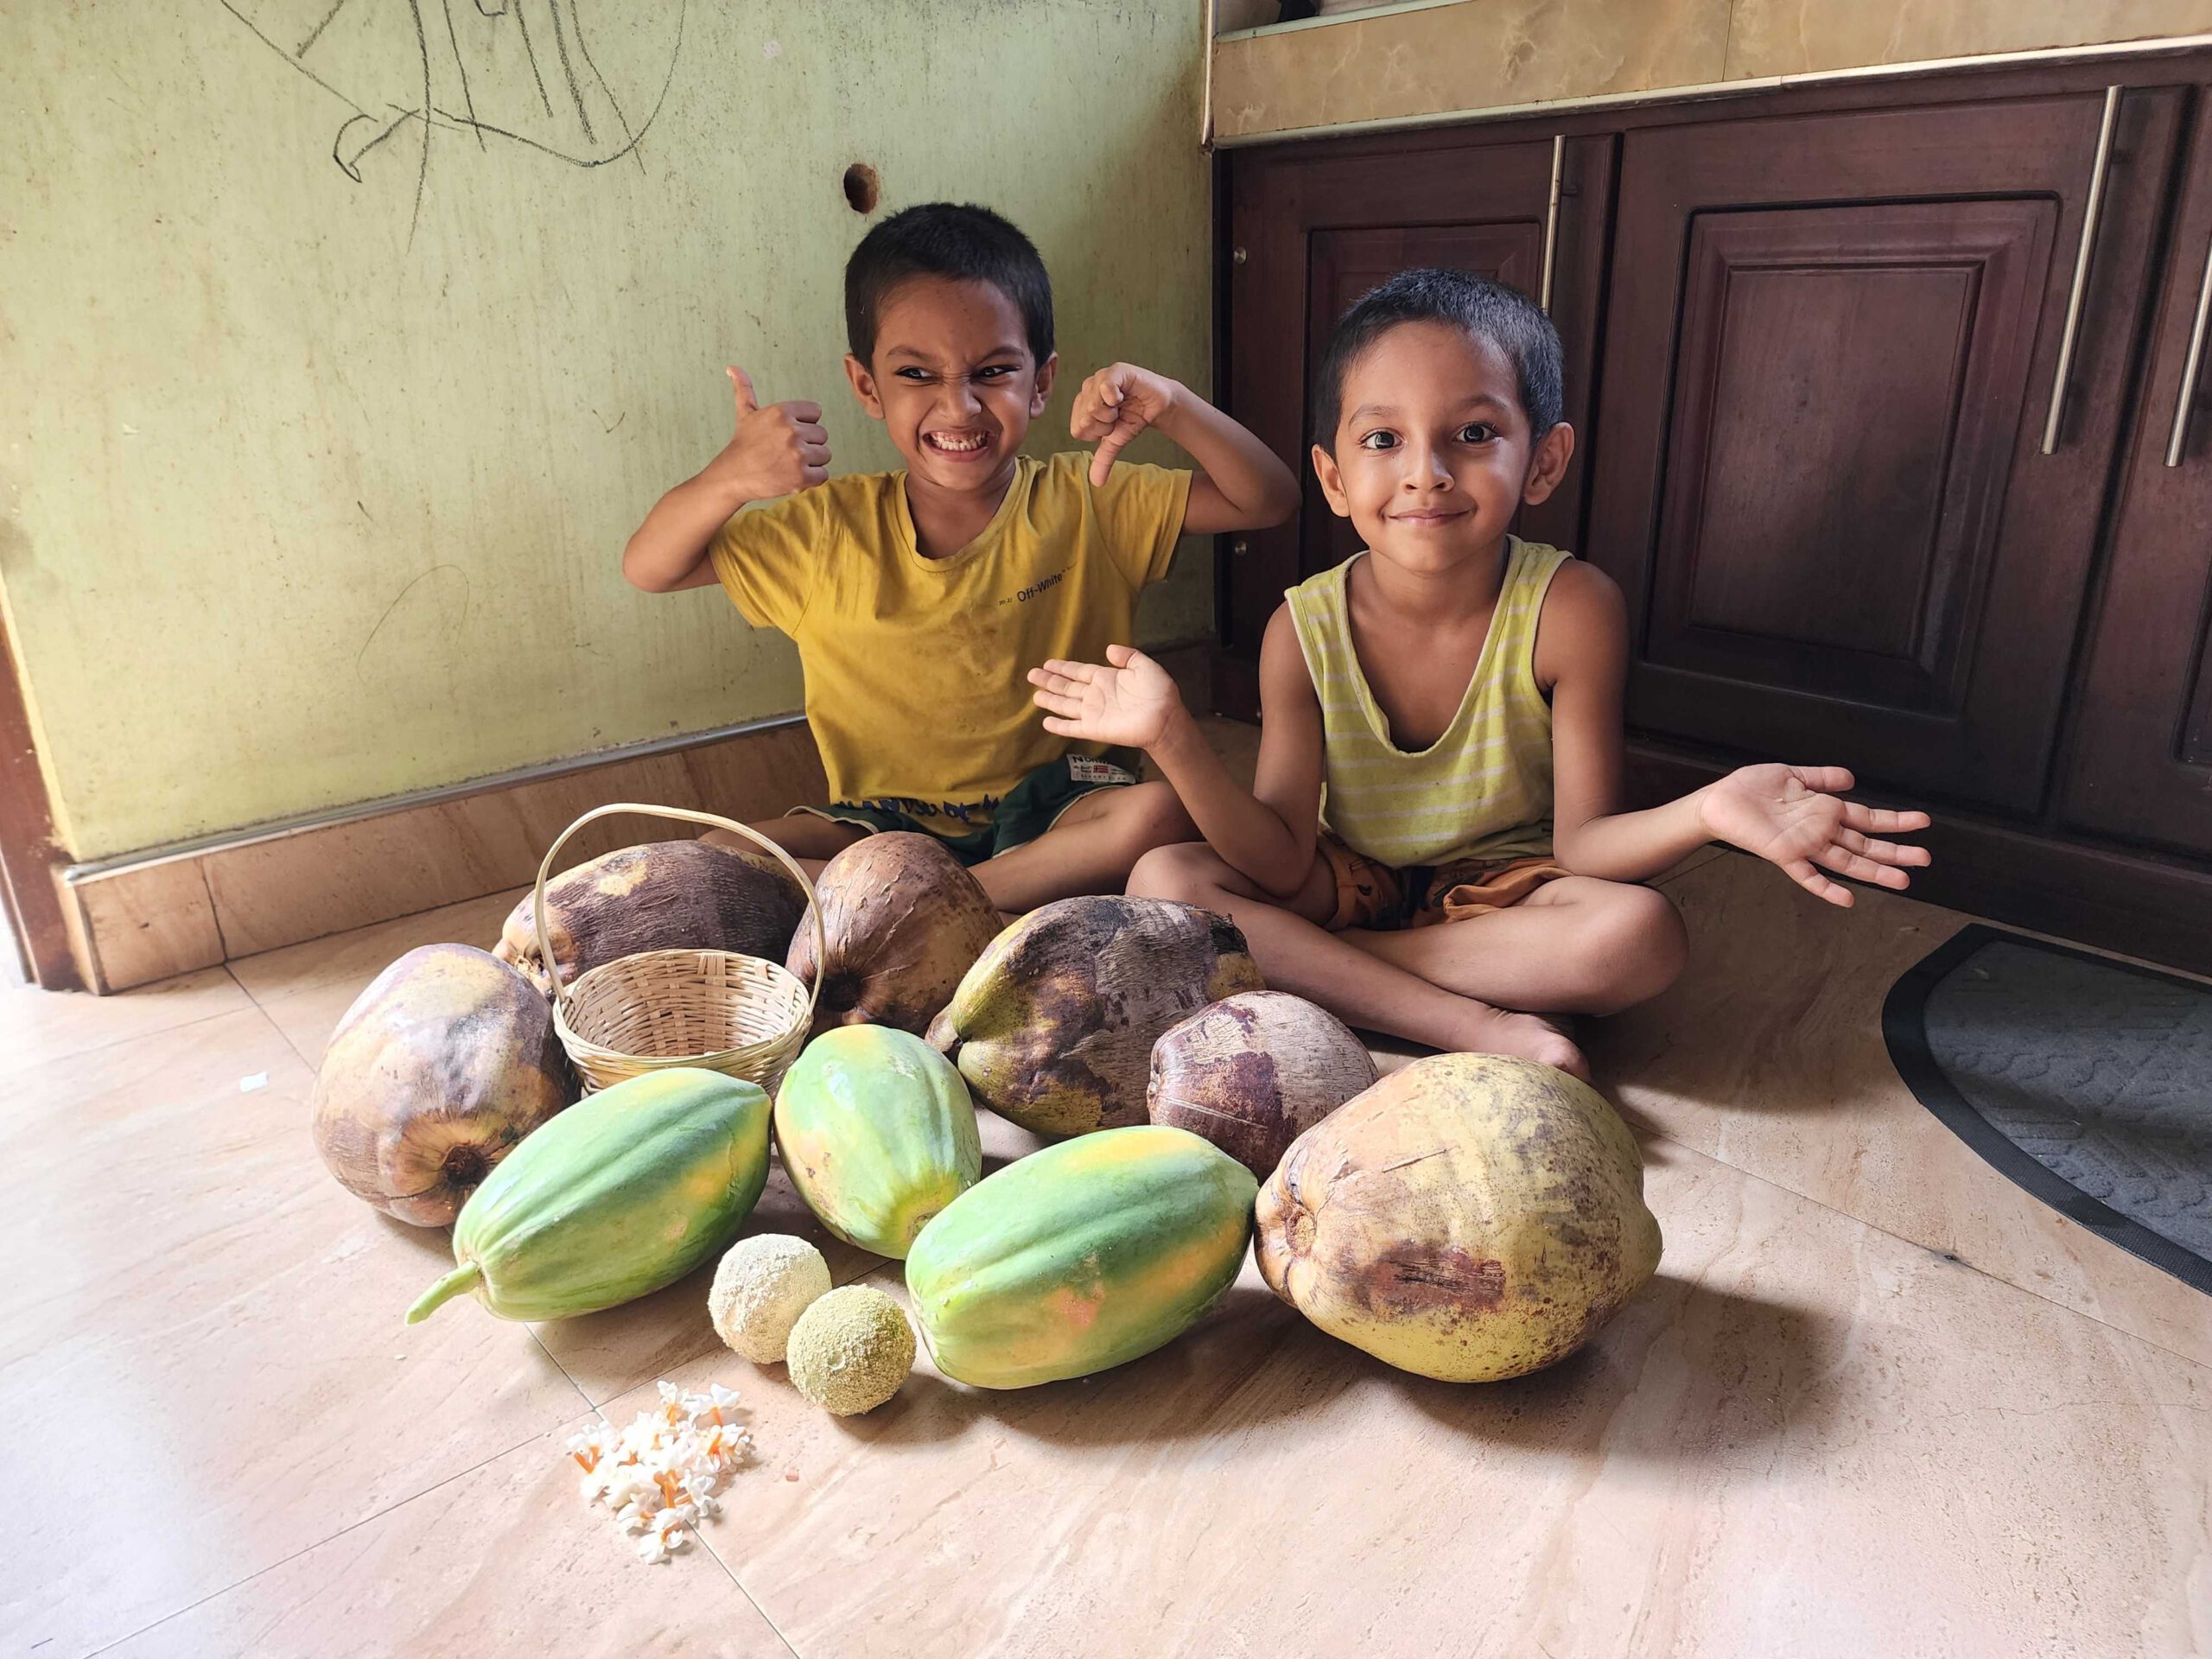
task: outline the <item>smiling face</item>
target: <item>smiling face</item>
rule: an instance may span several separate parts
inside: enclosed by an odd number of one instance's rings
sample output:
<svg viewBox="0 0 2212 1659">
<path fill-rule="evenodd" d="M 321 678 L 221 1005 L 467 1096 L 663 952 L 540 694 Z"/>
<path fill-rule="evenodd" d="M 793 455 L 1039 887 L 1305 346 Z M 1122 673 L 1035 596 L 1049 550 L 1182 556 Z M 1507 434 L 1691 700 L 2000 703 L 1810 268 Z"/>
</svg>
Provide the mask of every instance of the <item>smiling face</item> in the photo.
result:
<svg viewBox="0 0 2212 1659">
<path fill-rule="evenodd" d="M 1021 312 L 1004 291 L 988 283 L 918 276 L 897 286 L 879 307 L 872 363 L 847 356 L 846 369 L 856 396 L 872 416 L 884 421 L 914 480 L 957 495 L 1004 489 L 1028 425 L 1046 408 L 1057 365 L 1056 354 L 1039 365 L 1030 354 Z"/>
<path fill-rule="evenodd" d="M 1405 322 L 1380 335 L 1346 367 L 1333 447 L 1315 445 L 1313 461 L 1332 509 L 1352 520 L 1371 553 L 1410 570 L 1437 574 L 1495 553 L 1519 506 L 1541 503 L 1555 488 L 1573 449 L 1573 430 L 1562 423 L 1538 439 L 1531 434 L 1513 365 L 1497 348 L 1448 323 Z"/>
</svg>

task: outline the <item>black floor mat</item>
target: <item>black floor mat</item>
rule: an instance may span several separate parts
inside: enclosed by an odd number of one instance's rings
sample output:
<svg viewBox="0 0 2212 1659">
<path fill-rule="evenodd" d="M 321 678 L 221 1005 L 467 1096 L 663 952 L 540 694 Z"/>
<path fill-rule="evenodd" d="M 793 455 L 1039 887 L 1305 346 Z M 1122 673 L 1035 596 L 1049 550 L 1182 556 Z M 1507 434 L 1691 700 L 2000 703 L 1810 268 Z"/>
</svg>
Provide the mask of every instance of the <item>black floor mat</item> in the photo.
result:
<svg viewBox="0 0 2212 1659">
<path fill-rule="evenodd" d="M 2198 1288 L 2212 1294 L 2212 988 L 1976 925 L 1967 928 L 1897 981 L 1884 1007 L 1884 1032 L 1893 1062 L 1918 1099 L 1997 1170 L 2071 1219 Z"/>
</svg>

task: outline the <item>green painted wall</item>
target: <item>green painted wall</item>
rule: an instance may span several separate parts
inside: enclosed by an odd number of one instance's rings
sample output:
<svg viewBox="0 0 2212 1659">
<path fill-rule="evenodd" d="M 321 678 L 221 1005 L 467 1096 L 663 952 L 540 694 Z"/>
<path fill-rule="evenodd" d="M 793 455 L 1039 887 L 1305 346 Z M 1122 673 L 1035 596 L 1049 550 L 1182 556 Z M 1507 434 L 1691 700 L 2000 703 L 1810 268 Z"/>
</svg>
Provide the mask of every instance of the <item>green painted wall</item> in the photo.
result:
<svg viewBox="0 0 2212 1659">
<path fill-rule="evenodd" d="M 620 545 L 658 491 L 700 466 L 728 435 L 728 360 L 747 365 L 766 397 L 812 396 L 828 405 L 840 470 L 895 461 L 842 385 L 839 270 L 865 222 L 840 189 L 850 162 L 880 169 L 885 209 L 947 195 L 998 206 L 1038 240 L 1056 276 L 1065 375 L 1037 438 L 1064 443 L 1068 397 L 1089 368 L 1125 356 L 1205 386 L 1209 353 L 1206 172 L 1198 145 L 1201 11 L 1196 0 L 196 0 L 188 6 L 26 3 L 0 12 L 0 92 L 12 119 L 0 167 L 0 580 L 67 846 L 87 859 L 797 707 L 796 658 L 779 637 L 751 633 L 716 592 L 647 597 L 620 581 Z M 1146 613 L 1148 639 L 1192 637 L 1208 625 L 1211 580 L 1193 550 Z"/>
</svg>

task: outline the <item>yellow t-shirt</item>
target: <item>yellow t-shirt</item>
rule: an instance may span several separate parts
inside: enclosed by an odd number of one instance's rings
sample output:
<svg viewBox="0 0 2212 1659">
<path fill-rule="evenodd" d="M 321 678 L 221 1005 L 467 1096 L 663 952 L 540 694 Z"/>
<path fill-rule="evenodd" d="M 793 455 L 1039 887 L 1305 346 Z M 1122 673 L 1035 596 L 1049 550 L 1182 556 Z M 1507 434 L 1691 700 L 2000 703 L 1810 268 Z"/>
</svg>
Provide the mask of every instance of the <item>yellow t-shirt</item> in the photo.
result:
<svg viewBox="0 0 2212 1659">
<path fill-rule="evenodd" d="M 887 805 L 955 835 L 988 824 L 991 807 L 1028 772 L 1073 750 L 1100 752 L 1044 731 L 1025 673 L 1050 658 L 1102 662 L 1106 644 L 1131 642 L 1136 592 L 1166 575 L 1185 515 L 1190 473 L 1117 461 L 1103 488 L 1089 484 L 1090 454 L 1068 452 L 1042 462 L 1024 455 L 995 516 L 972 543 L 934 561 L 919 553 L 901 473 L 848 475 L 732 517 L 709 547 L 716 577 L 749 623 L 787 633 L 798 647 L 804 676 L 806 715 L 825 766 L 832 801 Z"/>
</svg>

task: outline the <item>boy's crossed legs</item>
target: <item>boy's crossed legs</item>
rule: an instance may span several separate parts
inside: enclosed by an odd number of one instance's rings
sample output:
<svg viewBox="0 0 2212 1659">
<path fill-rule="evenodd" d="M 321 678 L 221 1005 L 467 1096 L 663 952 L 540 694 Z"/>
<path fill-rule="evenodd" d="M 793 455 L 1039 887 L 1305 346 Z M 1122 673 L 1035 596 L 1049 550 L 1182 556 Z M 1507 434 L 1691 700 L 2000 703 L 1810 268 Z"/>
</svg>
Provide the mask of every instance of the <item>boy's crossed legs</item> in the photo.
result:
<svg viewBox="0 0 2212 1659">
<path fill-rule="evenodd" d="M 1268 984 L 1326 1006 L 1349 1022 L 1448 1051 L 1505 1053 L 1542 1061 L 1586 1078 L 1586 1063 L 1567 1035 L 1526 1008 L 1556 1014 L 1611 1014 L 1656 995 L 1680 973 L 1688 949 L 1683 925 L 1669 901 L 1650 888 L 1577 875 L 1553 879 L 1515 906 L 1446 924 L 1402 931 L 1325 927 L 1338 903 L 1336 875 L 1320 854 L 1299 894 L 1287 903 L 1269 898 L 1201 842 L 1162 848 L 1143 856 L 1128 880 L 1131 893 L 1180 900 L 1230 914 L 1245 934 Z"/>
</svg>

